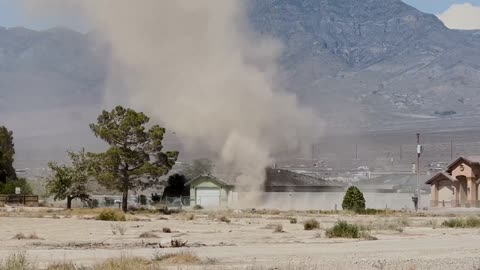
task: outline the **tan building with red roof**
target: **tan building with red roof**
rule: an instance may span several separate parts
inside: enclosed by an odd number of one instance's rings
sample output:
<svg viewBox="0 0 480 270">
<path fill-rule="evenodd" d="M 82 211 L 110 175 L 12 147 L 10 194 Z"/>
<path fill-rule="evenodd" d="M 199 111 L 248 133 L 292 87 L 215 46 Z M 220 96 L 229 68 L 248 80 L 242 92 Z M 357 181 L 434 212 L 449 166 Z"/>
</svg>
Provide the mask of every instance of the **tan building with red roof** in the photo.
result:
<svg viewBox="0 0 480 270">
<path fill-rule="evenodd" d="M 437 174 L 425 183 L 431 185 L 431 197 L 430 206 L 433 207 L 480 207 L 480 204 L 478 199 L 480 178 L 480 157 L 460 157 L 449 165 L 445 171 Z"/>
</svg>

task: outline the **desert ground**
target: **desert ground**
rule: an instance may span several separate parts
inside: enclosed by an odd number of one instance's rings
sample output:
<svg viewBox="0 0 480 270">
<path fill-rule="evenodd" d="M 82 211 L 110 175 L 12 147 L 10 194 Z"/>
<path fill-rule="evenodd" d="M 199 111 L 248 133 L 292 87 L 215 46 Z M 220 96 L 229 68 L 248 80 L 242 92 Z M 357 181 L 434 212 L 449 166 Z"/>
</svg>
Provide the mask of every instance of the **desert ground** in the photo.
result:
<svg viewBox="0 0 480 270">
<path fill-rule="evenodd" d="M 5 261 L 14 254 L 23 253 L 34 269 L 65 269 L 48 267 L 55 264 L 73 264 L 77 267 L 91 267 L 112 258 L 134 258 L 139 257 L 150 260 L 166 254 L 188 254 L 194 256 L 196 260 L 167 261 L 160 263 L 161 267 L 152 269 L 334 269 L 480 269 L 480 228 L 447 228 L 441 224 L 454 216 L 476 216 L 478 212 L 472 211 L 459 213 L 435 212 L 410 213 L 404 212 L 388 212 L 371 215 L 361 215 L 345 212 L 292 211 L 282 212 L 275 210 L 227 210 L 221 211 L 193 210 L 168 215 L 144 211 L 127 214 L 125 222 L 102 221 L 95 219 L 101 209 L 82 209 L 70 210 L 38 208 L 0 208 L 0 260 Z M 325 231 L 340 220 L 359 225 L 366 230 L 369 236 L 358 239 L 328 238 Z M 319 229 L 305 230 L 303 222 L 314 218 L 321 224 Z M 172 239 L 185 243 L 185 247 L 176 248 L 171 246 Z M 172 232 L 165 232 L 163 228 L 169 228 Z"/>
</svg>

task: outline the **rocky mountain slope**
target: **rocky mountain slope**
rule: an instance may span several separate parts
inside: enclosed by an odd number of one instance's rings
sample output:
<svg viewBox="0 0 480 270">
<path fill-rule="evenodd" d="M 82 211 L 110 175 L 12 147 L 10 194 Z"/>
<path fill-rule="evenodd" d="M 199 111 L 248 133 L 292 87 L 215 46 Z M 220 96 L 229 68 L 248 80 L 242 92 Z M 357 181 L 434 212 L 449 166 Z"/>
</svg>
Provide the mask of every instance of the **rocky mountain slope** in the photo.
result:
<svg viewBox="0 0 480 270">
<path fill-rule="evenodd" d="M 373 129 L 383 128 L 422 127 L 428 122 L 434 125 L 449 123 L 461 124 L 480 113 L 480 97 L 478 93 L 480 82 L 480 31 L 461 31 L 448 29 L 435 16 L 423 13 L 397 0 L 249 0 L 248 16 L 253 27 L 260 34 L 277 38 L 285 45 L 281 62 L 283 83 L 289 90 L 295 92 L 302 102 L 314 107 L 327 119 L 341 126 L 361 126 Z M 48 136 L 59 133 L 48 128 L 49 116 L 56 114 L 59 127 L 67 134 L 78 134 L 71 125 L 78 125 L 85 129 L 85 125 L 98 110 L 107 73 L 108 47 L 92 41 L 91 36 L 64 29 L 53 29 L 46 31 L 34 31 L 23 28 L 0 28 L 0 124 L 6 123 L 19 133 L 37 130 L 32 136 Z"/>
<path fill-rule="evenodd" d="M 263 34 L 274 36 L 282 40 L 286 46 L 285 53 L 282 62 L 286 68 L 291 88 L 296 90 L 301 98 L 313 106 L 324 107 L 324 114 L 338 114 L 339 103 L 346 105 L 339 108 L 356 108 L 349 112 L 352 121 L 359 119 L 358 112 L 363 112 L 364 125 L 380 125 L 391 120 L 392 116 L 408 119 L 419 119 L 438 118 L 477 114 L 480 103 L 480 99 L 477 94 L 480 83 L 480 57 L 476 52 L 480 46 L 480 31 L 461 31 L 448 29 L 435 16 L 423 13 L 398 0 L 368 0 L 364 1 L 350 0 L 274 0 L 270 1 L 254 0 L 249 14 L 254 27 Z M 333 100 L 337 102 L 324 102 Z"/>
</svg>

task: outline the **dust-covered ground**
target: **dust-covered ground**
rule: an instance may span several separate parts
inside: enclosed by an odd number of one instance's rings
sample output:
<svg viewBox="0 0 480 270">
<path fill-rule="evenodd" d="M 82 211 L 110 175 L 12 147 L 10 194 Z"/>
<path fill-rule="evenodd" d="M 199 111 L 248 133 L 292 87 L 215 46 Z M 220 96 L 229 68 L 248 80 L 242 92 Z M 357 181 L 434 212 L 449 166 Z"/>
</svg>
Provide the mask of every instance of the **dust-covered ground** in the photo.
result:
<svg viewBox="0 0 480 270">
<path fill-rule="evenodd" d="M 156 256 L 187 251 L 201 258 L 201 262 L 188 265 L 169 265 L 174 269 L 480 269 L 480 228 L 456 229 L 442 227 L 442 221 L 452 218 L 452 213 L 422 213 L 418 215 L 400 212 L 367 216 L 344 213 L 286 212 L 259 210 L 239 211 L 190 211 L 168 215 L 145 212 L 127 215 L 127 222 L 98 221 L 94 219 L 100 210 L 79 210 L 67 211 L 41 208 L 5 209 L 0 208 L 0 258 L 4 260 L 15 252 L 25 252 L 31 264 L 42 270 L 53 263 L 71 262 L 78 266 L 91 266 L 111 258 L 126 256 L 139 256 L 150 260 Z M 333 226 L 339 219 L 360 225 L 378 240 L 331 238 L 326 237 L 325 230 Z M 320 221 L 320 229 L 306 231 L 302 222 L 312 218 Z M 186 243 L 187 247 L 177 248 L 170 247 L 172 238 Z M 150 233 L 150 238 L 140 238 L 141 233 Z M 164 232 L 163 228 L 171 228 L 171 233 Z M 477 215 L 474 211 L 468 215 Z M 295 217 L 298 223 L 292 223 Z M 17 237 L 21 234 L 26 237 Z"/>
</svg>

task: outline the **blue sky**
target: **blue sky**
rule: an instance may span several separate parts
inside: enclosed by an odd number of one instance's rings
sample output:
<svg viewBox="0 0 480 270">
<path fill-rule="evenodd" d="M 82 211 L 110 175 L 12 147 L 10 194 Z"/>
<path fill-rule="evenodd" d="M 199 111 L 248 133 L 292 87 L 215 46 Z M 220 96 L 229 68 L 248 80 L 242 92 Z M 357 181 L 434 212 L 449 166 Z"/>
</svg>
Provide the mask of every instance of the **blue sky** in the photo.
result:
<svg viewBox="0 0 480 270">
<path fill-rule="evenodd" d="M 451 5 L 455 4 L 470 3 L 476 6 L 480 6 L 480 0 L 465 0 L 461 1 L 457 0 L 402 0 L 406 3 L 410 5 L 415 7 L 420 10 L 428 13 L 437 14 L 441 13 L 448 9 Z"/>
<path fill-rule="evenodd" d="M 38 18 L 34 19 L 30 18 L 22 8 L 22 7 L 18 0 L 0 0 L 0 26 L 12 27 L 15 26 L 24 26 L 35 29 L 43 29 L 55 26 L 64 26 L 77 28 L 78 22 L 72 22 L 68 20 L 58 18 L 42 19 Z M 417 8 L 422 11 L 434 14 L 438 14 L 445 11 L 453 4 L 459 4 L 468 2 L 476 6 L 480 6 L 480 0 L 404 0 L 404 2 Z"/>
</svg>

